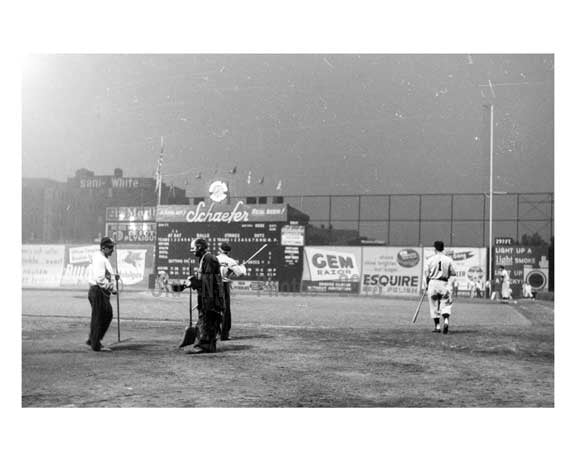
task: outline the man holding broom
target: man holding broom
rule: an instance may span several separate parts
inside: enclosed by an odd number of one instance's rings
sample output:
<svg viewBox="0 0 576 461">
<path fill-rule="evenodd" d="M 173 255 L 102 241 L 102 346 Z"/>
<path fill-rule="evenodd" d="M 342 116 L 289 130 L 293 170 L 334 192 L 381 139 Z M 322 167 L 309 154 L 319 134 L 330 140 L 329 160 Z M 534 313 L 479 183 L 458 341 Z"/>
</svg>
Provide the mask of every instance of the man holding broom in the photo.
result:
<svg viewBox="0 0 576 461">
<path fill-rule="evenodd" d="M 191 275 L 185 285 L 198 292 L 198 318 L 195 342 L 193 346 L 196 349 L 187 353 L 211 353 L 216 351 L 217 336 L 219 332 L 225 305 L 224 300 L 224 294 L 219 260 L 207 251 L 207 242 L 203 239 L 197 239 L 192 242 L 191 250 L 199 260 L 199 268 L 196 276 Z"/>
</svg>

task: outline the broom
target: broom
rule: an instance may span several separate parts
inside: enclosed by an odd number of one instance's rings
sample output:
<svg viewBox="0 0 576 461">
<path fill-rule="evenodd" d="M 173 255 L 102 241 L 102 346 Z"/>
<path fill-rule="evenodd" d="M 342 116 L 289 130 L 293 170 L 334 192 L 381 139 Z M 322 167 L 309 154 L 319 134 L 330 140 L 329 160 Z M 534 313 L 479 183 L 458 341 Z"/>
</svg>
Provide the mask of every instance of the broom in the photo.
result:
<svg viewBox="0 0 576 461">
<path fill-rule="evenodd" d="M 179 348 L 185 347 L 194 343 L 196 335 L 196 328 L 193 326 L 192 311 L 198 306 L 192 307 L 192 286 L 189 289 L 189 326 L 185 329 L 184 336 Z M 190 258 L 189 261 L 189 276 L 192 276 L 192 263 Z"/>
</svg>

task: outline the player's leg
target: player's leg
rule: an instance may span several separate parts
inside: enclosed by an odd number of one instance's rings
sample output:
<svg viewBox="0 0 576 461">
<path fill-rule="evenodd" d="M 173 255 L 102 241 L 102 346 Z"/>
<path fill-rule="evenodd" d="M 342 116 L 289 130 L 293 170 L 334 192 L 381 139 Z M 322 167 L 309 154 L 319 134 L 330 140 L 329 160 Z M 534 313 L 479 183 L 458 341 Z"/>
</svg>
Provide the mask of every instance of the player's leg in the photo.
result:
<svg viewBox="0 0 576 461">
<path fill-rule="evenodd" d="M 97 333 L 97 315 L 96 308 L 97 310 L 96 291 L 97 287 L 90 287 L 88 294 L 88 297 L 91 308 L 91 317 L 89 334 L 86 343 L 88 346 L 92 347 L 92 344 L 96 345 L 98 344 Z"/>
<path fill-rule="evenodd" d="M 451 314 L 451 310 L 453 302 L 451 298 L 450 294 L 447 288 L 444 293 L 443 291 L 440 301 L 440 310 L 443 320 L 442 331 L 443 335 L 448 333 L 449 325 L 449 319 Z"/>
<path fill-rule="evenodd" d="M 430 316 L 434 323 L 434 332 L 440 332 L 440 320 L 439 301 L 439 297 L 436 288 L 436 282 L 431 280 L 428 289 L 428 298 L 429 302 Z"/>
<path fill-rule="evenodd" d="M 108 330 L 113 318 L 113 309 L 109 297 L 103 295 L 103 306 L 102 304 L 103 310 L 102 319 L 100 333 L 100 343 Z"/>
<path fill-rule="evenodd" d="M 230 298 L 230 283 L 223 283 L 224 291 L 224 298 L 225 304 L 224 308 L 225 308 L 223 317 L 221 337 L 222 340 L 229 340 L 229 334 L 231 327 L 231 321 Z"/>
<path fill-rule="evenodd" d="M 92 287 L 91 290 L 92 312 L 90 336 L 90 347 L 95 351 L 100 351 L 102 348 L 101 340 L 103 336 L 102 331 L 106 321 L 106 317 L 105 296 L 99 287 Z"/>
</svg>

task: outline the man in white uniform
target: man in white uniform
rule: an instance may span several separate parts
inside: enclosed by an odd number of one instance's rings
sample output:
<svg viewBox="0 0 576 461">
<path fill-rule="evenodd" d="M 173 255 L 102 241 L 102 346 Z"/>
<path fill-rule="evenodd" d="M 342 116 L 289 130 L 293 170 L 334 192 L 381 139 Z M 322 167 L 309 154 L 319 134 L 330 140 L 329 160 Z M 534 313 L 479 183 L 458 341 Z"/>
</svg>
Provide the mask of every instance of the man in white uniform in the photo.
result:
<svg viewBox="0 0 576 461">
<path fill-rule="evenodd" d="M 89 338 L 85 343 L 95 351 L 100 352 L 111 352 L 111 349 L 103 346 L 101 342 L 109 327 L 113 317 L 113 309 L 109 299 L 111 294 L 117 294 L 116 288 L 112 279 L 114 272 L 108 258 L 110 257 L 114 250 L 114 242 L 109 237 L 105 237 L 101 240 L 100 247 L 100 251 L 93 256 L 91 267 L 92 274 L 89 280 L 89 287 L 88 297 L 92 310 Z"/>
<path fill-rule="evenodd" d="M 502 303 L 508 303 L 511 298 L 511 293 L 512 291 L 510 285 L 510 277 L 509 273 L 503 265 L 498 266 L 501 279 L 502 279 L 501 291 Z"/>
<path fill-rule="evenodd" d="M 220 245 L 220 250 L 217 258 L 220 264 L 222 280 L 224 289 L 225 307 L 222 324 L 221 333 L 221 340 L 225 341 L 230 339 L 231 319 L 230 288 L 233 277 L 247 274 L 246 273 L 246 269 L 244 265 L 240 265 L 237 261 L 230 257 L 231 248 L 229 244 L 225 243 Z"/>
<path fill-rule="evenodd" d="M 430 315 L 434 322 L 434 332 L 448 334 L 449 319 L 453 302 L 452 297 L 452 284 L 456 275 L 452 259 L 443 253 L 445 244 L 441 241 L 434 241 L 435 254 L 426 261 L 425 273 L 426 287 L 428 292 L 430 311 Z M 440 315 L 444 318 L 442 330 L 440 328 Z"/>
</svg>

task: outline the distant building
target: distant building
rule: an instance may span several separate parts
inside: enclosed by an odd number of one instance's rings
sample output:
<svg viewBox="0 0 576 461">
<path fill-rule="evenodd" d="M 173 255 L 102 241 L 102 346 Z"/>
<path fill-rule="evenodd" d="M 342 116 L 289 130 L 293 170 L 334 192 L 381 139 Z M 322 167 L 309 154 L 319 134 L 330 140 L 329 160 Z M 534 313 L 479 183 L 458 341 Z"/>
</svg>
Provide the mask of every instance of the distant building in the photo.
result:
<svg viewBox="0 0 576 461">
<path fill-rule="evenodd" d="M 122 170 L 117 168 L 112 175 L 96 176 L 91 170 L 79 169 L 74 176 L 63 183 L 47 179 L 23 178 L 22 207 L 22 243 L 83 243 L 96 240 L 105 234 L 106 207 L 133 206 L 137 207 L 156 206 L 158 198 L 154 178 L 132 177 L 124 177 Z M 189 200 L 186 196 L 185 190 L 174 186 L 168 186 L 162 183 L 162 204 L 181 205 L 189 205 Z"/>
<path fill-rule="evenodd" d="M 64 230 L 61 224 L 64 220 L 64 216 L 65 210 L 63 206 L 67 193 L 65 184 L 54 180 L 39 178 L 23 178 L 22 183 L 22 243 L 43 243 L 63 241 L 64 237 Z"/>
</svg>

